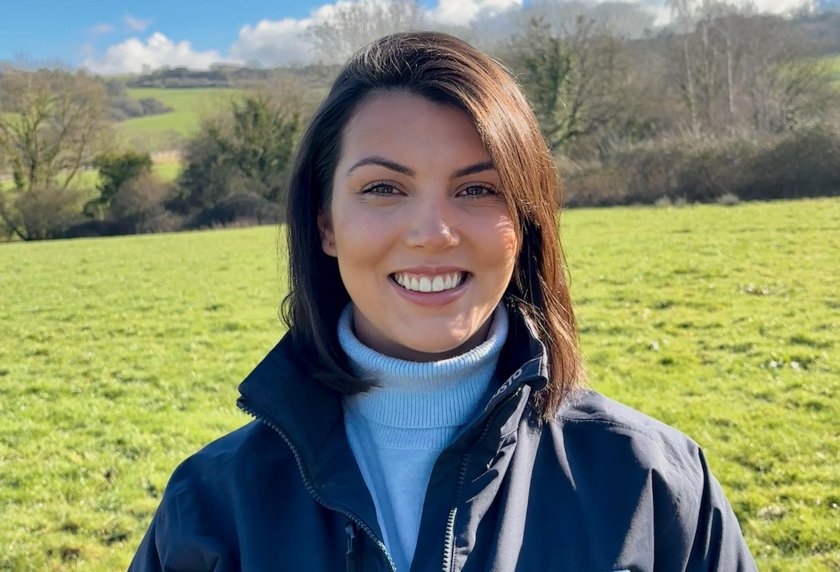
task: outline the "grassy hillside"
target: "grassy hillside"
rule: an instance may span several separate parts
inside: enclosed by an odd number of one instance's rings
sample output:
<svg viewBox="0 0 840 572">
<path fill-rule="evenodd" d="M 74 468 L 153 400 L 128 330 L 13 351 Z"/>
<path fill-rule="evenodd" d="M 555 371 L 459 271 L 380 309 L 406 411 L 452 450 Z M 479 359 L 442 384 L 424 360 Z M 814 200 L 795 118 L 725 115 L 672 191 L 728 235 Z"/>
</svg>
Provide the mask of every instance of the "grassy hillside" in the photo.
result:
<svg viewBox="0 0 840 572">
<path fill-rule="evenodd" d="M 0 245 L 0 321 L 0 392 L 5 409 L 0 419 L 0 570 L 113 570 L 126 568 L 175 465 L 208 441 L 250 420 L 234 407 L 238 383 L 283 334 L 275 313 L 284 288 L 286 261 L 275 256 L 277 229 L 266 227 L 239 230 Z M 564 220 L 564 232 L 589 373 L 595 388 L 680 428 L 700 442 L 731 501 L 762 571 L 835 570 L 840 569 L 840 329 L 840 199 L 675 209 L 624 208 L 570 211 Z"/>
<path fill-rule="evenodd" d="M 177 89 L 150 88 L 136 88 L 128 90 L 129 95 L 136 98 L 152 97 L 159 100 L 174 110 L 172 112 L 128 120 L 117 124 L 117 133 L 131 148 L 149 151 L 171 149 L 186 137 L 195 134 L 199 129 L 201 117 L 205 114 L 211 113 L 226 103 L 231 95 L 235 94 L 237 90 L 218 88 Z"/>
</svg>

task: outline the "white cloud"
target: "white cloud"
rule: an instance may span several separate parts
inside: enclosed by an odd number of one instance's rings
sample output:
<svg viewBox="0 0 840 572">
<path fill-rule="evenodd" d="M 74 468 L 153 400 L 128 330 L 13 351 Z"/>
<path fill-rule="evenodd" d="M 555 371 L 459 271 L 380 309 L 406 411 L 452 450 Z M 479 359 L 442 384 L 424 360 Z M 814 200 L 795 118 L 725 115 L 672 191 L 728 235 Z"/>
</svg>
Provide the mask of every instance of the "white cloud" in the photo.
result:
<svg viewBox="0 0 840 572">
<path fill-rule="evenodd" d="M 313 60 L 312 46 L 305 38 L 305 34 L 312 22 L 312 18 L 300 19 L 287 18 L 278 21 L 262 20 L 254 26 L 247 25 L 241 28 L 237 39 L 230 49 L 230 54 L 233 59 L 244 61 L 256 60 L 264 64 L 284 65 L 305 63 Z"/>
<path fill-rule="evenodd" d="M 513 8 L 518 8 L 522 6 L 522 0 L 439 0 L 436 7 L 427 12 L 427 16 L 430 22 L 437 24 L 450 25 L 466 25 L 479 18 L 491 18 Z"/>
<path fill-rule="evenodd" d="M 144 68 L 154 69 L 165 66 L 182 66 L 194 69 L 206 69 L 212 64 L 221 60 L 220 54 L 214 50 L 200 52 L 193 50 L 189 41 L 174 42 L 162 34 L 155 32 L 145 42 L 137 38 L 130 38 L 121 43 L 109 47 L 102 58 L 90 56 L 84 60 L 83 66 L 96 73 L 104 74 L 137 73 L 142 72 Z"/>
<path fill-rule="evenodd" d="M 123 19 L 124 22 L 132 31 L 140 33 L 144 32 L 153 22 L 153 19 L 143 19 L 137 18 L 131 15 L 126 15 Z"/>
<path fill-rule="evenodd" d="M 748 9 L 753 8 L 759 12 L 778 14 L 785 14 L 797 9 L 805 5 L 809 8 L 813 8 L 815 4 L 815 0 L 730 0 L 730 3 Z M 670 8 L 666 5 L 665 0 L 622 0 L 628 2 L 641 4 L 648 8 L 655 16 L 655 24 L 658 26 L 666 25 L 670 23 L 672 19 L 672 13 Z M 614 0 L 591 0 L 597 3 L 610 2 Z M 700 2 L 695 2 L 696 6 Z"/>
<path fill-rule="evenodd" d="M 238 62 L 256 61 L 268 66 L 312 63 L 319 58 L 308 33 L 312 26 L 325 22 L 339 9 L 359 2 L 375 4 L 383 0 L 338 0 L 314 8 L 307 18 L 272 20 L 264 19 L 253 25 L 245 25 L 239 31 L 237 39 L 229 49 L 227 57 L 214 50 L 200 52 L 193 49 L 189 41 L 174 42 L 160 33 L 154 33 L 144 41 L 135 37 L 109 47 L 101 58 L 91 53 L 82 64 L 97 73 L 109 74 L 141 72 L 146 65 L 150 70 L 163 66 L 183 66 L 202 70 L 219 61 Z M 438 0 L 433 8 L 422 10 L 427 25 L 443 27 L 472 25 L 485 36 L 509 33 L 517 12 L 523 8 L 523 0 Z M 761 11 L 784 13 L 800 5 L 804 0 L 753 0 L 753 4 Z M 664 0 L 625 0 L 645 6 L 654 15 L 657 25 L 667 24 L 671 18 Z M 128 27 L 137 32 L 145 31 L 154 20 L 126 15 L 123 20 Z M 91 29 L 94 33 L 105 34 L 113 31 L 113 27 L 106 24 L 100 24 Z M 569 0 L 536 0 L 540 4 L 561 6 Z M 585 0 L 594 3 L 610 2 L 616 0 Z M 745 4 L 750 0 L 733 0 Z M 527 6 L 533 6 L 536 1 L 531 0 Z"/>
<path fill-rule="evenodd" d="M 323 5 L 313 10 L 307 18 L 296 19 L 288 18 L 276 21 L 262 20 L 253 26 L 247 25 L 241 28 L 237 39 L 230 50 L 231 58 L 241 61 L 257 60 L 266 65 L 277 65 L 307 63 L 313 62 L 318 57 L 311 42 L 306 35 L 312 26 L 325 22 L 339 9 L 359 2 L 377 4 L 379 0 L 338 0 L 337 2 Z M 523 0 L 438 0 L 437 6 L 423 14 L 428 22 L 433 25 L 465 25 L 480 18 L 497 16 L 513 8 L 521 7 Z"/>
<path fill-rule="evenodd" d="M 804 4 L 803 0 L 753 0 L 752 4 L 760 11 L 765 12 L 778 13 L 786 13 L 799 8 Z M 813 2 L 807 2 L 808 6 L 812 7 Z"/>
<path fill-rule="evenodd" d="M 237 39 L 230 49 L 231 57 L 241 61 L 258 61 L 266 65 L 290 65 L 311 63 L 317 59 L 314 46 L 308 35 L 312 26 L 326 22 L 335 14 L 336 10 L 358 3 L 376 4 L 379 0 L 339 0 L 331 4 L 324 4 L 312 10 L 309 17 L 300 19 L 286 18 L 277 21 L 262 20 L 254 26 L 246 25 L 241 28 Z"/>
</svg>

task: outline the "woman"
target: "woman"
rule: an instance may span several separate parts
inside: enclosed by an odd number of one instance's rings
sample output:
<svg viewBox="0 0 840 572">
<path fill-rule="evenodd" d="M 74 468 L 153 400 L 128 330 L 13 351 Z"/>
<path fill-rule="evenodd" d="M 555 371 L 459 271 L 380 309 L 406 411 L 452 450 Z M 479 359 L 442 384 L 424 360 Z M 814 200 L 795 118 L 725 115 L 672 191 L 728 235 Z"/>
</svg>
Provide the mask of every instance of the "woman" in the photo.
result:
<svg viewBox="0 0 840 572">
<path fill-rule="evenodd" d="M 637 570 L 751 570 L 755 568 L 733 514 L 697 445 L 677 431 L 583 388 L 584 374 L 555 220 L 558 186 L 554 166 L 533 115 L 516 84 L 496 62 L 458 39 L 434 32 L 389 35 L 358 53 L 342 70 L 303 138 L 291 182 L 288 208 L 291 288 L 283 309 L 289 332 L 242 384 L 239 406 L 257 420 L 205 448 L 177 468 L 131 570 Z"/>
</svg>

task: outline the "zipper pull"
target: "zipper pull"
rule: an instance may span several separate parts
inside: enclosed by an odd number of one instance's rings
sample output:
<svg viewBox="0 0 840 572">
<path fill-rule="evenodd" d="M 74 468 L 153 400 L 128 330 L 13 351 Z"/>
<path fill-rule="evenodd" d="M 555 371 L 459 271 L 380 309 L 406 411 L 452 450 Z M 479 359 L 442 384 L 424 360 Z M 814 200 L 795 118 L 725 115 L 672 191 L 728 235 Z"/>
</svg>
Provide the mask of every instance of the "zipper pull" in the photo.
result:
<svg viewBox="0 0 840 572">
<path fill-rule="evenodd" d="M 346 572 L 357 572 L 357 556 L 355 552 L 356 536 L 355 524 L 349 520 L 345 526 L 345 530 L 347 535 L 346 568 Z"/>
</svg>

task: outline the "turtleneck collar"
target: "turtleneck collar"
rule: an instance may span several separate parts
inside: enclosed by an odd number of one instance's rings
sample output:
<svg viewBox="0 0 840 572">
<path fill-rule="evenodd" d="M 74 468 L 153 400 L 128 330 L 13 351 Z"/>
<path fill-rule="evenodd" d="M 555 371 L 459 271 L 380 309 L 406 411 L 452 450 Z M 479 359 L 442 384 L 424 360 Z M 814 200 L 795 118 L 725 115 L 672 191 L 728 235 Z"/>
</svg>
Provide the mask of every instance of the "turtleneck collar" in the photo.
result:
<svg viewBox="0 0 840 572">
<path fill-rule="evenodd" d="M 376 380 L 381 385 L 367 392 L 347 397 L 344 404 L 356 414 L 375 424 L 396 429 L 412 429 L 455 428 L 466 423 L 488 394 L 499 355 L 508 333 L 508 316 L 502 304 L 494 312 L 487 340 L 464 354 L 435 362 L 414 362 L 397 359 L 379 353 L 360 342 L 352 330 L 352 304 L 348 304 L 341 315 L 338 326 L 339 342 L 357 373 Z"/>
</svg>

